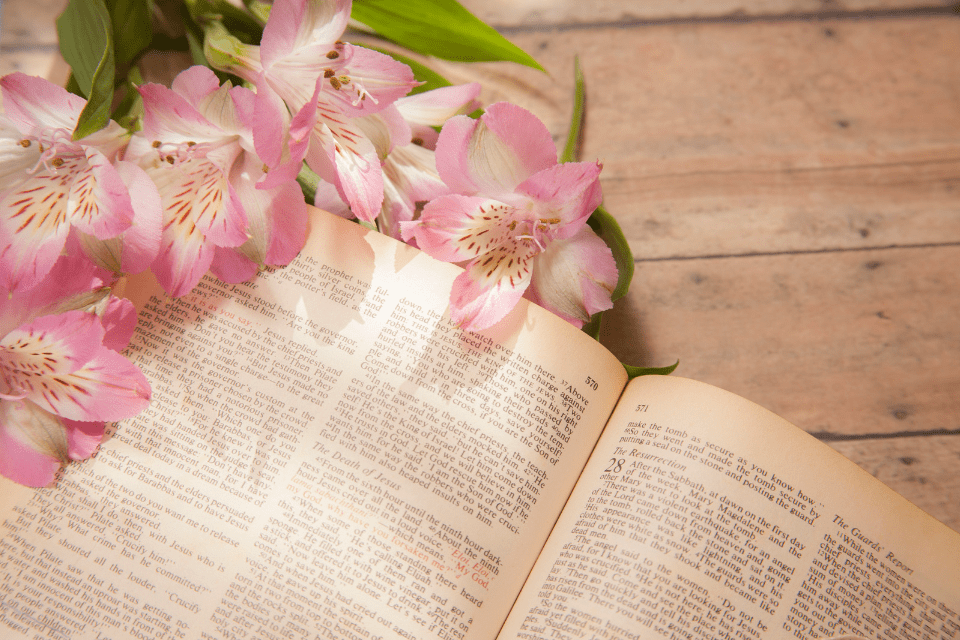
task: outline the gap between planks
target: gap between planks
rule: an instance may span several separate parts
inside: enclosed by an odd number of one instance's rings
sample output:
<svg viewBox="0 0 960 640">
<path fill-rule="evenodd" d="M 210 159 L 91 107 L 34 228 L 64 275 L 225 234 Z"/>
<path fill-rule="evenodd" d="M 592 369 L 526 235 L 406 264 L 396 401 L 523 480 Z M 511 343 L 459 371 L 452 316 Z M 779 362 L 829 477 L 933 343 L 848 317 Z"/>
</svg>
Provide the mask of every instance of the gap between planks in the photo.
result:
<svg viewBox="0 0 960 640">
<path fill-rule="evenodd" d="M 521 25 L 491 25 L 499 32 L 505 35 L 613 28 L 632 28 L 697 25 L 807 22 L 847 20 L 883 20 L 924 17 L 958 16 L 958 10 L 952 6 L 924 6 L 903 8 L 798 12 L 792 12 L 748 14 L 738 13 L 698 16 L 668 16 L 652 18 L 627 18 L 605 21 L 551 23 Z"/>
</svg>

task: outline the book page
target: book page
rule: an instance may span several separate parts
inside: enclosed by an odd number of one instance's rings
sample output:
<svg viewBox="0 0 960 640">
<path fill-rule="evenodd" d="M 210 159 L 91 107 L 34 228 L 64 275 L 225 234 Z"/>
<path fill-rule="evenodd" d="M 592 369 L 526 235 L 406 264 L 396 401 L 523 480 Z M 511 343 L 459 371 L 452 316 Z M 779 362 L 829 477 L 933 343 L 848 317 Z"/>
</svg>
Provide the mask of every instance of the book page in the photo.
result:
<svg viewBox="0 0 960 640">
<path fill-rule="evenodd" d="M 830 448 L 757 405 L 710 385 L 675 377 L 648 376 L 631 381 L 503 631 L 500 638 L 617 640 L 632 639 L 757 640 L 825 638 L 848 633 L 870 638 L 919 639 L 960 637 L 960 536 L 917 508 Z"/>
<path fill-rule="evenodd" d="M 284 638 L 494 638 L 624 385 L 624 369 L 605 349 L 563 321 L 525 301 L 497 327 L 482 333 L 462 333 L 445 314 L 451 281 L 460 270 L 358 225 L 316 211 L 307 248 L 290 267 L 265 272 L 251 283 L 227 286 L 208 276 L 187 296 L 170 300 L 142 281 L 129 283 L 127 296 L 139 299 L 140 323 L 127 353 L 150 378 L 155 396 L 148 411 L 117 426 L 93 460 L 70 465 L 54 489 L 28 490 L 5 482 L 0 492 L 7 507 L 0 514 L 0 635 L 5 638 L 115 639 Z"/>
</svg>

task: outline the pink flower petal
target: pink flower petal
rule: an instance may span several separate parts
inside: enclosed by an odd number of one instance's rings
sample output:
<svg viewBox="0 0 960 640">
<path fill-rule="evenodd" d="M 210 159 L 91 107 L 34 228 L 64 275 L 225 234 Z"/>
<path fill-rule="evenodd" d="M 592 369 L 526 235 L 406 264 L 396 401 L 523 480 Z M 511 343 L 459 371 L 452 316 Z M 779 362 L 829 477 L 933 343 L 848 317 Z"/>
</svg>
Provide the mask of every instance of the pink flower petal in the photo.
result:
<svg viewBox="0 0 960 640">
<path fill-rule="evenodd" d="M 131 162 L 119 161 L 115 166 L 129 193 L 134 215 L 131 226 L 118 237 L 106 240 L 102 240 L 90 235 L 81 235 L 80 240 L 84 253 L 102 267 L 116 273 L 138 273 L 148 268 L 159 252 L 163 211 L 160 196 L 154 183 L 144 171 Z"/>
<path fill-rule="evenodd" d="M 384 166 L 384 175 L 411 203 L 418 202 L 427 202 L 449 192 L 448 188 L 442 181 L 436 171 L 434 152 L 426 148 L 413 144 L 395 148 L 393 152 L 389 155 Z"/>
<path fill-rule="evenodd" d="M 412 139 L 411 128 L 402 117 L 396 108 L 391 105 L 385 109 L 373 115 L 354 118 L 353 122 L 365 136 L 374 145 L 381 160 L 385 160 L 390 152 L 398 145 L 408 145 Z"/>
<path fill-rule="evenodd" d="M 24 292 L 16 292 L 0 300 L 0 336 L 4 336 L 21 326 L 27 324 L 39 316 L 59 314 L 66 310 L 80 309 L 89 304 L 91 299 L 97 301 L 105 283 L 103 271 L 81 255 L 60 256 L 47 276 L 36 287 Z"/>
<path fill-rule="evenodd" d="M 269 190 L 255 188 L 251 179 L 236 179 L 237 195 L 243 201 L 248 219 L 249 240 L 233 250 L 217 250 L 211 268 L 218 277 L 229 282 L 245 281 L 254 275 L 260 266 L 286 264 L 298 254 L 305 242 L 307 221 L 307 207 L 298 184 L 291 181 Z M 254 177 L 259 169 L 255 157 L 249 156 L 244 166 L 237 172 Z M 243 256 L 246 260 L 237 262 L 230 254 Z"/>
<path fill-rule="evenodd" d="M 105 426 L 103 422 L 81 422 L 63 419 L 44 410 L 29 402 L 0 402 L 0 474 L 26 486 L 43 487 L 51 483 L 62 464 L 70 460 L 82 460 L 92 455 L 102 440 Z"/>
<path fill-rule="evenodd" d="M 73 460 L 82 460 L 90 457 L 101 443 L 105 429 L 105 422 L 84 422 L 65 419 L 61 419 L 66 429 L 68 440 L 68 459 Z"/>
<path fill-rule="evenodd" d="M 568 237 L 578 232 L 587 219 L 602 202 L 602 193 L 599 177 L 601 167 L 598 163 L 583 162 L 558 164 L 535 174 L 518 186 L 517 192 L 529 196 L 530 199 L 539 203 L 538 213 L 543 217 L 558 218 L 561 223 L 554 238 Z"/>
<path fill-rule="evenodd" d="M 214 141 L 224 138 L 224 132 L 201 113 L 199 109 L 178 93 L 160 84 L 148 83 L 138 87 L 144 103 L 144 112 L 142 133 L 150 140 L 176 144 L 189 142 Z"/>
<path fill-rule="evenodd" d="M 259 264 L 234 248 L 215 247 L 210 267 L 210 271 L 220 280 L 227 283 L 236 283 L 245 282 L 255 277 L 259 271 Z"/>
<path fill-rule="evenodd" d="M 474 195 L 480 192 L 483 185 L 474 179 L 469 166 L 469 155 L 473 139 L 480 126 L 480 122 L 466 116 L 456 116 L 451 118 L 444 124 L 438 139 L 436 149 L 436 162 L 439 175 L 452 192 L 467 195 Z M 500 184 L 495 184 L 495 192 L 501 191 Z"/>
<path fill-rule="evenodd" d="M 31 403 L 23 401 L 16 402 L 0 401 L 0 474 L 26 486 L 41 487 L 49 485 L 53 480 L 62 463 L 67 459 L 70 446 L 61 421 L 55 416 L 40 409 Z"/>
<path fill-rule="evenodd" d="M 3 394 L 22 395 L 38 402 L 49 389 L 49 379 L 70 374 L 86 365 L 100 349 L 104 331 L 100 321 L 96 315 L 79 310 L 73 310 L 61 314 L 42 316 L 6 334 L 0 342 L 0 390 Z"/>
<path fill-rule="evenodd" d="M 415 127 L 441 127 L 453 116 L 470 112 L 479 107 L 478 99 L 481 88 L 479 82 L 443 87 L 400 98 L 396 101 L 395 105 L 405 120 Z"/>
<path fill-rule="evenodd" d="M 313 44 L 327 44 L 331 46 L 341 37 L 348 23 L 351 4 L 350 0 L 275 0 L 261 39 L 261 59 L 264 67 L 270 66 L 279 58 L 287 55 L 299 48 Z"/>
<path fill-rule="evenodd" d="M 412 71 L 408 66 L 385 54 L 345 43 L 341 51 L 344 61 L 343 65 L 338 71 L 338 76 L 345 76 L 350 79 L 348 83 L 341 82 L 340 88 L 326 93 L 332 103 L 336 103 L 340 111 L 349 116 L 358 116 L 376 113 L 390 106 L 399 98 L 404 96 L 417 85 Z"/>
<path fill-rule="evenodd" d="M 192 290 L 209 268 L 214 254 L 214 247 L 196 227 L 177 227 L 171 225 L 163 232 L 160 251 L 151 268 L 158 282 L 168 294 L 174 297 L 182 296 Z"/>
<path fill-rule="evenodd" d="M 297 256 L 305 245 L 308 219 L 308 209 L 299 185 L 293 183 L 281 188 L 272 198 L 267 220 L 269 227 L 269 242 L 264 263 L 268 265 L 286 265 Z"/>
<path fill-rule="evenodd" d="M 268 89 L 265 82 L 261 82 L 262 89 L 255 94 L 254 118 L 256 125 L 253 129 L 256 153 L 271 169 L 279 166 L 283 160 L 284 152 L 284 140 L 287 135 L 288 119 L 287 110 L 281 98 L 274 92 Z M 312 113 L 304 117 L 313 117 Z M 312 107 L 315 113 L 315 103 Z M 308 128 L 313 128 L 311 122 Z M 302 160 L 302 155 L 297 161 Z"/>
<path fill-rule="evenodd" d="M 318 183 L 314 202 L 314 206 L 325 211 L 346 219 L 353 219 L 356 217 L 340 196 L 335 185 L 322 180 Z"/>
<path fill-rule="evenodd" d="M 377 220 L 379 231 L 397 239 L 401 239 L 401 224 L 413 220 L 424 203 L 428 202 L 448 193 L 449 189 L 440 179 L 435 169 L 434 152 L 414 144 L 395 148 L 387 158 L 383 168 L 384 182 L 384 202 L 381 213 Z"/>
<path fill-rule="evenodd" d="M 532 261 L 537 248 L 521 243 L 501 247 L 477 259 L 468 266 L 466 271 L 455 280 L 451 293 L 450 306 L 450 318 L 466 330 L 477 331 L 487 328 L 504 318 L 516 305 L 529 285 L 532 275 Z"/>
<path fill-rule="evenodd" d="M 0 87 L 3 97 L 3 109 L 24 135 L 32 135 L 44 130 L 62 129 L 68 132 L 72 132 L 86 103 L 82 98 L 70 93 L 63 88 L 43 78 L 29 76 L 16 72 L 0 78 Z"/>
<path fill-rule="evenodd" d="M 437 197 L 425 206 L 419 220 L 412 223 L 400 223 L 404 239 L 415 238 L 419 248 L 437 259 L 449 262 L 459 262 L 486 255 L 504 245 L 512 243 L 515 234 L 510 225 L 515 220 L 513 208 L 493 199 L 452 194 Z"/>
<path fill-rule="evenodd" d="M 168 242 L 173 237 L 179 237 L 184 239 L 196 231 L 202 234 L 211 242 L 220 246 L 237 246 L 246 240 L 246 216 L 224 171 L 216 164 L 204 158 L 193 158 L 173 166 L 157 168 L 150 173 L 160 191 L 164 206 L 163 223 L 163 241 Z"/>
<path fill-rule="evenodd" d="M 130 227 L 134 215 L 130 196 L 125 183 L 115 168 L 105 156 L 92 148 L 86 147 L 86 164 L 76 169 L 68 197 L 67 214 L 71 223 L 79 230 L 102 239 L 115 237 Z"/>
<path fill-rule="evenodd" d="M 444 126 L 437 143 L 437 166 L 442 179 L 455 192 L 471 195 L 479 193 L 493 196 L 514 191 L 517 186 L 534 174 L 557 164 L 556 147 L 546 127 L 531 113 L 515 105 L 501 102 L 490 105 L 481 119 L 477 122 L 465 116 L 452 117 Z"/>
<path fill-rule="evenodd" d="M 73 460 L 87 460 L 100 445 L 106 425 L 102 422 L 83 422 L 61 418 L 60 420 L 67 432 L 67 457 Z"/>
<path fill-rule="evenodd" d="M 124 349 L 129 343 L 135 330 L 137 322 L 137 311 L 133 304 L 128 300 L 111 296 L 101 319 L 105 333 L 102 342 L 103 346 L 118 352 Z"/>
<path fill-rule="evenodd" d="M 66 211 L 66 205 L 70 182 L 51 172 L 41 169 L 37 174 L 23 182 L 16 190 L 6 193 L 0 203 L 0 286 L 9 291 L 26 290 L 38 284 L 55 263 L 65 243 L 70 227 Z"/>
<path fill-rule="evenodd" d="M 306 103 L 296 114 L 287 126 L 286 108 L 278 96 L 266 84 L 262 84 L 262 90 L 257 94 L 256 111 L 256 119 L 259 124 L 254 129 L 254 138 L 257 155 L 263 159 L 269 168 L 269 173 L 258 183 L 258 188 L 265 189 L 273 188 L 291 180 L 295 180 L 301 169 L 304 159 L 310 148 L 312 131 L 317 124 L 317 97 L 319 86 L 315 88 L 314 99 Z"/>
<path fill-rule="evenodd" d="M 68 419 L 82 421 L 114 421 L 130 417 L 142 411 L 149 404 L 151 393 L 148 381 L 139 369 L 123 356 L 108 348 L 102 346 L 96 355 L 83 367 L 70 374 L 48 378 L 40 397 L 31 396 L 30 400 L 36 403 L 39 407 Z"/>
<path fill-rule="evenodd" d="M 313 138 L 306 159 L 308 166 L 324 179 L 336 185 L 341 196 L 350 206 L 354 214 L 361 220 L 373 221 L 380 211 L 383 199 L 383 179 L 380 160 L 375 147 L 352 122 L 337 123 L 320 118 L 313 130 Z"/>
<path fill-rule="evenodd" d="M 579 327 L 595 313 L 613 307 L 611 295 L 617 283 L 618 273 L 611 249 L 588 227 L 584 227 L 570 239 L 552 242 L 543 253 L 538 255 L 534 265 L 533 280 L 526 297 Z"/>
<path fill-rule="evenodd" d="M 186 99 L 193 106 L 197 109 L 206 96 L 217 91 L 220 87 L 220 83 L 214 72 L 208 67 L 200 65 L 194 65 L 181 72 L 176 76 L 171 84 L 172 91 Z"/>
</svg>

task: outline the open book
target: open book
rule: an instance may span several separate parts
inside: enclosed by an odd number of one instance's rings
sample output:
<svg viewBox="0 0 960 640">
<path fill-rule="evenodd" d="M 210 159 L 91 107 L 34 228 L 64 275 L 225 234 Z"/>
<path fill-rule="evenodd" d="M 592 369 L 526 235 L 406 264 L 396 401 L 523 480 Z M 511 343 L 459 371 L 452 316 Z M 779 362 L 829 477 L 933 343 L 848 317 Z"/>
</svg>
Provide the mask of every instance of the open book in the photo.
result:
<svg viewBox="0 0 960 640">
<path fill-rule="evenodd" d="M 627 383 L 623 368 L 608 351 L 556 317 L 525 301 L 493 330 L 463 334 L 444 313 L 456 268 L 352 223 L 315 211 L 308 246 L 294 263 L 239 286 L 208 279 L 184 298 L 168 299 L 145 280 L 131 283 L 126 292 L 142 311 L 128 354 L 152 380 L 155 397 L 149 410 L 117 427 L 92 461 L 70 465 L 54 488 L 33 490 L 5 482 L 0 491 L 0 637 L 21 639 L 397 639 L 727 639 L 814 638 L 853 633 L 869 638 L 960 638 L 960 537 L 803 432 L 755 405 L 711 386 L 676 377 L 647 376 Z"/>
</svg>

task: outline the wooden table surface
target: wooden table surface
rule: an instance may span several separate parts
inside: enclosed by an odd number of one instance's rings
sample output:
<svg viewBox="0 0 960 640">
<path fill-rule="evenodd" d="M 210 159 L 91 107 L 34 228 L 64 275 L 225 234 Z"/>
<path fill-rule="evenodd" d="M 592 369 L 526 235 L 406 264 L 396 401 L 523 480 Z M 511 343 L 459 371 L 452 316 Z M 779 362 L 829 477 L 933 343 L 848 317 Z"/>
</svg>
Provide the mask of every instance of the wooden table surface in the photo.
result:
<svg viewBox="0 0 960 640">
<path fill-rule="evenodd" d="M 509 100 L 534 111 L 560 140 L 571 114 L 574 58 L 578 55 L 587 80 L 588 110 L 582 158 L 602 160 L 605 201 L 631 242 L 637 268 L 631 291 L 607 317 L 603 339 L 612 352 L 633 365 L 662 366 L 681 360 L 676 374 L 710 383 L 752 399 L 822 439 L 950 527 L 960 531 L 960 127 L 960 17 L 946 1 L 897 0 L 468 0 L 465 5 L 535 57 L 550 75 L 508 64 L 438 65 L 451 79 L 482 81 L 484 101 Z M 1 0 L 0 74 L 16 70 L 49 77 L 59 74 L 54 18 L 65 0 Z"/>
</svg>

